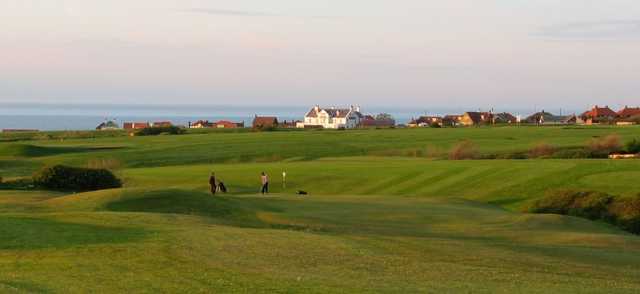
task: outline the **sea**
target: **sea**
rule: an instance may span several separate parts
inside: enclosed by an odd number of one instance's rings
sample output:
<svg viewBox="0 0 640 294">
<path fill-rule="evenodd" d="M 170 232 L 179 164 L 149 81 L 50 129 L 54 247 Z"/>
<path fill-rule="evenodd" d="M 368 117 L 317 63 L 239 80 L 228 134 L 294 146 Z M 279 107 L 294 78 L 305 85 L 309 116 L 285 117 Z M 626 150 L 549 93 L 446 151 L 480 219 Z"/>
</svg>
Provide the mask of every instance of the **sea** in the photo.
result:
<svg viewBox="0 0 640 294">
<path fill-rule="evenodd" d="M 173 105 L 151 104 L 90 104 L 48 103 L 0 103 L 0 129 L 25 129 L 45 131 L 64 130 L 94 130 L 100 123 L 110 120 L 117 122 L 121 127 L 124 122 L 143 122 L 170 121 L 176 125 L 187 125 L 191 122 L 202 120 L 216 121 L 221 120 L 228 120 L 236 122 L 245 122 L 245 125 L 250 125 L 255 115 L 268 116 L 276 116 L 280 121 L 289 120 L 302 120 L 310 106 L 272 106 L 220 105 Z M 479 109 L 449 108 L 405 107 L 363 106 L 360 110 L 365 114 L 389 113 L 395 118 L 397 123 L 402 124 L 407 123 L 413 118 L 425 115 L 461 114 L 466 111 L 475 111 Z M 519 114 L 521 110 L 500 110 L 504 111 L 514 111 Z"/>
</svg>

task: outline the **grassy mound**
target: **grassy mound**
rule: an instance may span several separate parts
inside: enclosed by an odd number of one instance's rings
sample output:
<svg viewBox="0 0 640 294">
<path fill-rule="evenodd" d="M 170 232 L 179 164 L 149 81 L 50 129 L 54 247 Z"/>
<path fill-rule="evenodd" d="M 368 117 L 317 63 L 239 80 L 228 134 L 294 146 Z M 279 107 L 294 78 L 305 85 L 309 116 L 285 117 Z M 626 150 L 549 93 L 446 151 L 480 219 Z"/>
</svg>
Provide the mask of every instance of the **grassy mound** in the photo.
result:
<svg viewBox="0 0 640 294">
<path fill-rule="evenodd" d="M 203 192 L 174 189 L 143 192 L 126 192 L 126 196 L 105 204 L 103 208 L 110 211 L 131 212 L 166 213 L 175 214 L 196 215 L 220 218 L 230 218 L 242 216 L 246 216 L 249 211 L 240 200 L 211 196 L 210 194 Z"/>
<path fill-rule="evenodd" d="M 251 203 L 235 198 L 215 197 L 205 192 L 179 189 L 165 189 L 161 190 L 141 189 L 113 189 L 74 194 L 47 200 L 39 208 L 45 211 L 99 211 L 132 212 L 191 215 L 208 217 L 224 223 L 237 225 L 257 227 L 266 225 L 257 219 L 256 214 L 257 210 L 271 210 L 267 204 L 255 206 Z"/>
<path fill-rule="evenodd" d="M 28 250 L 48 248 L 54 248 L 58 249 L 91 244 L 118 243 L 132 242 L 143 238 L 146 233 L 144 229 L 99 226 L 90 224 L 81 224 L 62 222 L 46 218 L 22 217 L 14 217 L 0 216 L 0 250 Z"/>
</svg>

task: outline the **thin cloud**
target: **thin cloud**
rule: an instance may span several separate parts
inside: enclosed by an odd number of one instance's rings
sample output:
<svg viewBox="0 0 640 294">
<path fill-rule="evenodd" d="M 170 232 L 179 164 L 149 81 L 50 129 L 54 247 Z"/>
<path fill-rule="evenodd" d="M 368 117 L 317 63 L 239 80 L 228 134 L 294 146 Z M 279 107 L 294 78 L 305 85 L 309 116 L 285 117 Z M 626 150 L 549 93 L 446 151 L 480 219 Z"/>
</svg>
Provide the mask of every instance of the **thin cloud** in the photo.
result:
<svg viewBox="0 0 640 294">
<path fill-rule="evenodd" d="M 194 9 L 179 10 L 182 12 L 190 13 L 203 14 L 215 16 L 224 16 L 247 17 L 296 17 L 316 19 L 337 19 L 340 17 L 332 16 L 294 16 L 276 13 L 255 11 L 243 10 L 214 9 L 204 8 L 192 8 Z"/>
<path fill-rule="evenodd" d="M 216 9 L 194 8 L 195 9 L 180 10 L 183 12 L 195 13 L 212 15 L 225 16 L 234 16 L 255 17 L 273 17 L 282 16 L 284 15 L 273 13 L 261 12 L 242 10 L 236 10 Z"/>
<path fill-rule="evenodd" d="M 555 39 L 582 39 L 587 40 L 591 39 L 596 40 L 623 39 L 633 39 L 640 38 L 640 20 L 613 20 L 609 21 L 577 22 L 572 23 L 553 25 L 542 28 L 532 36 Z"/>
</svg>

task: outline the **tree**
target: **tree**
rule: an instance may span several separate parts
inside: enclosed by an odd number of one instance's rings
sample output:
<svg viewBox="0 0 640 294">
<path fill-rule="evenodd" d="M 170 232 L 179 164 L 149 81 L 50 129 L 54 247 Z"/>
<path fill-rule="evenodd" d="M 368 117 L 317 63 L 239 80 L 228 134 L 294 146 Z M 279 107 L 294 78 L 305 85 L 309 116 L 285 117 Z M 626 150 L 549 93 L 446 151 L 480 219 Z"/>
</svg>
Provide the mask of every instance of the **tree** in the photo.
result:
<svg viewBox="0 0 640 294">
<path fill-rule="evenodd" d="M 394 120 L 393 116 L 387 113 L 381 113 L 377 115 L 376 115 L 375 119 L 378 120 Z"/>
</svg>

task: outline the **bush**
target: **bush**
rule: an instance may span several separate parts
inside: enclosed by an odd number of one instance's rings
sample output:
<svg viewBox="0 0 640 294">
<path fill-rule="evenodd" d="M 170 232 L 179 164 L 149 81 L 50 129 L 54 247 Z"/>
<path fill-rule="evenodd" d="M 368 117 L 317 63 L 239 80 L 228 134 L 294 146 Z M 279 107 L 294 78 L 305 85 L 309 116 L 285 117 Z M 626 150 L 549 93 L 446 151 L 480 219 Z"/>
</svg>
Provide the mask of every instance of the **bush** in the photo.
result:
<svg viewBox="0 0 640 294">
<path fill-rule="evenodd" d="M 477 150 L 476 146 L 473 142 L 469 140 L 464 141 L 460 142 L 453 147 L 449 153 L 449 159 L 454 160 L 476 159 L 480 156 Z"/>
<path fill-rule="evenodd" d="M 616 216 L 616 224 L 625 230 L 636 234 L 640 234 L 640 194 L 636 196 L 628 198 L 622 198 L 612 204 L 609 209 L 609 213 Z"/>
<path fill-rule="evenodd" d="M 581 192 L 577 192 L 572 190 L 562 190 L 560 191 L 555 191 L 546 195 L 546 196 L 539 200 L 533 203 L 529 209 L 529 212 L 534 213 L 539 213 L 560 214 L 567 215 L 572 207 L 575 200 Z"/>
<path fill-rule="evenodd" d="M 138 136 L 148 136 L 165 134 L 176 135 L 180 135 L 186 133 L 186 130 L 182 128 L 175 126 L 168 126 L 166 127 L 150 127 L 139 130 L 136 134 Z"/>
<path fill-rule="evenodd" d="M 592 139 L 587 148 L 591 152 L 591 157 L 598 158 L 606 158 L 610 153 L 618 152 L 622 150 L 622 146 L 621 141 L 619 135 L 613 134 L 605 137 Z"/>
<path fill-rule="evenodd" d="M 640 141 L 636 139 L 633 139 L 625 144 L 625 151 L 628 153 L 632 154 L 636 154 L 640 153 Z"/>
<path fill-rule="evenodd" d="M 442 127 L 439 123 L 435 122 L 432 122 L 430 125 L 431 128 L 442 128 Z"/>
<path fill-rule="evenodd" d="M 596 192 L 588 192 L 568 190 L 554 191 L 543 198 L 535 202 L 529 207 L 528 211 L 534 213 L 547 213 L 568 215 L 586 218 L 592 220 L 601 220 L 616 225 L 625 230 L 636 234 L 640 234 L 640 194 L 634 197 L 626 198 L 618 198 L 604 193 Z"/>
<path fill-rule="evenodd" d="M 575 159 L 586 158 L 590 158 L 592 157 L 590 152 L 584 148 L 573 149 L 568 148 L 559 150 L 552 155 L 553 158 L 564 159 Z"/>
<path fill-rule="evenodd" d="M 529 150 L 528 154 L 530 158 L 549 157 L 555 154 L 556 150 L 556 148 L 548 144 L 544 143 L 540 143 L 535 146 Z"/>
<path fill-rule="evenodd" d="M 584 192 L 574 199 L 574 202 L 568 214 L 574 216 L 583 217 L 592 220 L 596 220 L 601 219 L 606 220 L 610 220 L 611 218 L 608 211 L 608 206 L 613 202 L 613 197 L 604 193 L 598 192 Z"/>
<path fill-rule="evenodd" d="M 78 168 L 59 165 L 51 167 L 45 167 L 33 176 L 33 181 L 35 185 L 40 187 L 54 190 L 69 191 L 75 191 L 80 192 L 114 188 L 118 188 L 122 186 L 121 181 L 112 173 L 109 170 L 103 169 Z"/>
</svg>

